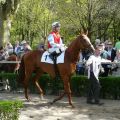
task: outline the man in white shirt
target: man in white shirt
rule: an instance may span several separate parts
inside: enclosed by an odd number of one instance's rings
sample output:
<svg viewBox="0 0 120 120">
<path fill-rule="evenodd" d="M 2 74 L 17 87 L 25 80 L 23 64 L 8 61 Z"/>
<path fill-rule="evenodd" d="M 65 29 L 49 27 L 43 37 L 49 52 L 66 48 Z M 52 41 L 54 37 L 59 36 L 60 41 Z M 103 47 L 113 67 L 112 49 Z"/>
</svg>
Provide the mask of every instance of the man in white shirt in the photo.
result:
<svg viewBox="0 0 120 120">
<path fill-rule="evenodd" d="M 99 48 L 98 45 L 95 50 L 95 51 L 94 55 L 91 55 L 88 60 L 87 59 L 86 65 L 88 68 L 88 74 L 89 84 L 87 98 L 87 103 L 90 104 L 94 104 L 101 105 L 104 103 L 101 103 L 99 99 L 100 89 L 101 88 L 99 80 L 99 74 L 101 66 L 101 62 L 110 62 L 109 60 L 101 59 L 100 55 L 102 50 L 100 46 Z"/>
</svg>

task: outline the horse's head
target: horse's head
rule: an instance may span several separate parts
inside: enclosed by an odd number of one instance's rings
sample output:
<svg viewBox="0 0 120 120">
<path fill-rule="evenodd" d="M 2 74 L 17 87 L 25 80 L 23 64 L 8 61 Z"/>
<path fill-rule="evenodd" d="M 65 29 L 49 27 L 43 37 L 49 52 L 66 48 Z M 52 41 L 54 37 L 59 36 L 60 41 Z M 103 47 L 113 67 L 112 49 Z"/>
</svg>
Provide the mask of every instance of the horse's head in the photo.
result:
<svg viewBox="0 0 120 120">
<path fill-rule="evenodd" d="M 92 51 L 93 53 L 95 50 L 93 46 L 90 41 L 90 39 L 86 36 L 88 35 L 82 34 L 78 37 L 80 37 L 80 44 L 79 44 L 81 49 L 83 50 L 88 49 Z"/>
</svg>

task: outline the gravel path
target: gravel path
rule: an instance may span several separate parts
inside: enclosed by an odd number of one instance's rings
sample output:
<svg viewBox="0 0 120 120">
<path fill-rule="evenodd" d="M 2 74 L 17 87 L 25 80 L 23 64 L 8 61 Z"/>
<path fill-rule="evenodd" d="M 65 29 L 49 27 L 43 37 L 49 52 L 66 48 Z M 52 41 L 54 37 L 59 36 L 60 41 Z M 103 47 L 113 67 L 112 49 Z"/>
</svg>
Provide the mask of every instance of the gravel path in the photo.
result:
<svg viewBox="0 0 120 120">
<path fill-rule="evenodd" d="M 24 109 L 23 107 L 20 111 L 20 115 L 19 120 L 120 120 L 120 101 L 118 100 L 103 100 L 101 101 L 105 103 L 103 106 L 91 105 L 86 104 L 86 98 L 78 97 L 73 97 L 73 102 L 75 106 L 75 107 L 73 110 L 69 105 L 66 97 L 60 101 L 56 102 L 54 105 L 50 105 L 49 102 L 50 102 L 57 96 L 51 96 L 49 95 L 45 96 L 45 100 L 40 100 L 39 95 L 32 94 L 31 97 L 32 101 L 31 102 L 27 102 L 24 97 L 24 94 L 19 93 L 21 94 L 4 93 L 0 93 L 0 100 L 7 100 L 18 99 L 23 101 L 24 103 Z"/>
</svg>

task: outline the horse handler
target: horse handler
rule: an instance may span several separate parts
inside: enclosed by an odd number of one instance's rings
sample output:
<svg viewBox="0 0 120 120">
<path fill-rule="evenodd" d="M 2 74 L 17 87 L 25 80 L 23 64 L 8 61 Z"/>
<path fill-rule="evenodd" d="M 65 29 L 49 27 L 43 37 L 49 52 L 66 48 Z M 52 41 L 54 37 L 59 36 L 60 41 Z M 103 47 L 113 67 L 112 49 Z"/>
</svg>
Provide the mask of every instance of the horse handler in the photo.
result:
<svg viewBox="0 0 120 120">
<path fill-rule="evenodd" d="M 100 46 L 99 48 L 98 45 L 95 49 L 95 50 L 94 54 L 90 56 L 86 63 L 86 65 L 88 68 L 88 74 L 89 84 L 87 96 L 87 103 L 89 104 L 93 104 L 102 105 L 105 103 L 101 103 L 99 98 L 101 85 L 100 84 L 99 80 L 98 76 L 99 78 L 99 74 L 101 67 L 101 62 L 112 62 L 109 60 L 101 59 L 100 55 L 102 50 Z"/>
</svg>

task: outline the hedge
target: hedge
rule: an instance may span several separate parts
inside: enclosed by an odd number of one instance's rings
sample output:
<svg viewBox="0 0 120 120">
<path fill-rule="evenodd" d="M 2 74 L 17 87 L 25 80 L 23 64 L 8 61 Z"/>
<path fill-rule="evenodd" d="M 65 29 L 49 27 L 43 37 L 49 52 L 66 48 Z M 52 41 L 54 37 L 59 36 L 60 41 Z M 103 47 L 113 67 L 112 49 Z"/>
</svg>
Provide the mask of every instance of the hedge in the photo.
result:
<svg viewBox="0 0 120 120">
<path fill-rule="evenodd" d="M 100 77 L 100 82 L 102 87 L 101 90 L 101 98 L 118 99 L 120 99 L 120 77 L 108 76 L 110 77 Z M 45 94 L 52 94 L 57 92 L 60 93 L 58 92 L 64 89 L 62 80 L 59 79 L 57 80 L 56 81 L 51 79 L 48 74 L 44 74 L 40 79 L 39 82 Z M 87 90 L 88 85 L 89 81 L 86 76 L 82 76 L 74 75 L 71 79 L 71 86 L 72 94 L 75 96 L 86 96 Z M 5 78 L 9 78 L 10 85 L 12 89 L 17 90 L 18 88 L 16 78 L 17 74 L 13 74 L 7 73 L 9 74 L 0 74 L 0 76 Z M 29 85 L 30 92 L 35 93 L 39 91 L 37 90 L 36 89 L 36 88 L 31 79 L 29 83 L 30 87 Z"/>
<path fill-rule="evenodd" d="M 22 106 L 23 108 L 23 105 L 21 101 L 0 101 L 0 120 L 18 120 L 19 116 L 19 111 Z"/>
</svg>

